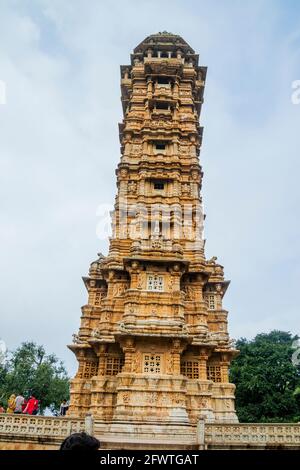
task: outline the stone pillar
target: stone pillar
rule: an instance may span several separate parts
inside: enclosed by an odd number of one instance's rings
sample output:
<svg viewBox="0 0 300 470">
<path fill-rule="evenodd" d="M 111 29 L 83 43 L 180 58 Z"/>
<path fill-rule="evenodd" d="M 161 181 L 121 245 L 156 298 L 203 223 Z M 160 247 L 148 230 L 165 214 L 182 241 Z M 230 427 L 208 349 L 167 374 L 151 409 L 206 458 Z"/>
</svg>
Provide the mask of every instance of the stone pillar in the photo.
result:
<svg viewBox="0 0 300 470">
<path fill-rule="evenodd" d="M 107 296 L 108 298 L 112 298 L 113 296 L 113 292 L 115 284 L 115 272 L 112 270 L 111 269 L 108 273 L 107 279 L 107 284 L 108 288 L 107 291 Z"/>
<path fill-rule="evenodd" d="M 107 355 L 106 350 L 107 352 L 107 345 L 103 344 L 101 344 L 99 348 L 98 356 L 99 360 L 98 365 L 98 376 L 104 376 L 105 374 L 105 373 L 106 363 L 105 365 Z"/>
<path fill-rule="evenodd" d="M 178 99 L 179 93 L 179 85 L 177 80 L 176 80 L 173 87 L 173 97 L 174 99 Z"/>
<path fill-rule="evenodd" d="M 201 274 L 198 274 L 197 277 L 196 282 L 193 283 L 194 287 L 194 300 L 197 302 L 201 303 L 203 300 L 203 290 L 204 282 L 205 282 Z"/>
<path fill-rule="evenodd" d="M 229 381 L 229 375 L 228 370 L 229 372 L 230 359 L 226 353 L 221 355 L 220 361 L 221 375 L 221 379 L 222 383 L 228 383 Z"/>
<path fill-rule="evenodd" d="M 172 344 L 172 348 L 171 352 L 173 360 L 173 374 L 176 375 L 180 375 L 181 371 L 180 363 L 181 361 L 181 354 L 184 348 L 184 345 L 182 345 L 180 340 L 178 339 L 173 339 Z"/>
<path fill-rule="evenodd" d="M 152 98 L 153 90 L 153 83 L 151 79 L 150 78 L 147 82 L 147 98 L 150 99 Z"/>
<path fill-rule="evenodd" d="M 123 372 L 130 373 L 132 370 L 132 364 L 133 354 L 135 353 L 134 340 L 133 338 L 127 338 L 122 342 L 121 346 L 123 350 L 125 357 L 125 362 L 123 368 Z"/>
<path fill-rule="evenodd" d="M 204 418 L 199 418 L 198 423 L 197 421 L 196 435 L 196 439 L 197 445 L 199 450 L 204 450 L 205 446 L 205 423 Z"/>
<path fill-rule="evenodd" d="M 131 280 L 130 285 L 130 289 L 137 289 L 139 280 L 140 271 L 139 267 L 139 263 L 137 261 L 133 261 L 130 268 L 129 266 L 127 269 L 130 274 L 130 278 Z"/>
<path fill-rule="evenodd" d="M 85 432 L 90 435 L 93 436 L 94 432 L 94 422 L 93 417 L 91 413 L 87 413 L 85 417 Z"/>
<path fill-rule="evenodd" d="M 147 140 L 144 140 L 142 143 L 142 151 L 144 157 L 148 152 L 148 144 Z"/>
<path fill-rule="evenodd" d="M 228 372 L 229 366 L 229 362 L 225 361 L 227 362 L 222 362 L 220 363 L 221 371 L 221 379 L 222 383 L 228 383 L 229 381 L 229 376 Z"/>
<path fill-rule="evenodd" d="M 208 355 L 204 353 L 200 353 L 199 358 L 199 379 L 202 380 L 207 380 L 207 365 Z"/>
<path fill-rule="evenodd" d="M 172 143 L 173 145 L 173 156 L 178 156 L 179 151 L 179 147 L 178 140 L 176 139 L 174 139 Z"/>
<path fill-rule="evenodd" d="M 178 351 L 174 351 L 173 354 L 173 367 L 174 375 L 179 375 L 180 373 L 180 353 Z"/>
<path fill-rule="evenodd" d="M 84 351 L 81 349 L 80 348 L 77 352 L 76 356 L 78 361 L 78 370 L 76 374 L 75 378 L 82 378 L 84 369 L 85 359 Z"/>
<path fill-rule="evenodd" d="M 121 200 L 122 198 L 122 197 L 126 196 L 127 192 L 128 181 L 127 176 L 127 171 L 126 169 L 122 169 L 119 173 L 119 196 Z"/>
</svg>

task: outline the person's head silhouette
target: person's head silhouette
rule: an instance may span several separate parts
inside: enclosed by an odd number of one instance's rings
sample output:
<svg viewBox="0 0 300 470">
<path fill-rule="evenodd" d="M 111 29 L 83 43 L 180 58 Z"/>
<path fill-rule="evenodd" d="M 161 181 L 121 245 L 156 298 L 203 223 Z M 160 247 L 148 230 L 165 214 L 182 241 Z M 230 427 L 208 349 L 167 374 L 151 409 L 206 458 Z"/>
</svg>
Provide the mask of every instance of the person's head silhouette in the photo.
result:
<svg viewBox="0 0 300 470">
<path fill-rule="evenodd" d="M 89 435 L 84 432 L 80 432 L 82 433 L 74 433 L 67 437 L 62 443 L 60 447 L 60 450 L 97 450 L 100 448 L 100 444 L 99 440 L 94 437 Z"/>
</svg>

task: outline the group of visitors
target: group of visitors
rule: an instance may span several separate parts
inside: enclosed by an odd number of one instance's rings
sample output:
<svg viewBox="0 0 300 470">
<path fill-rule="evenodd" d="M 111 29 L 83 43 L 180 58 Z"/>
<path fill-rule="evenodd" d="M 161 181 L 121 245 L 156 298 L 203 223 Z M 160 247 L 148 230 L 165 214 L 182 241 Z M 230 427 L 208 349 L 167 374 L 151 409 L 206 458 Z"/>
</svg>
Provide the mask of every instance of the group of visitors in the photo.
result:
<svg viewBox="0 0 300 470">
<path fill-rule="evenodd" d="M 16 395 L 12 394 L 8 400 L 8 405 L 6 410 L 5 410 L 3 406 L 0 406 L 0 413 L 2 412 L 20 414 L 26 414 L 35 415 L 38 413 L 39 401 L 32 395 L 27 399 L 21 394 Z"/>
<path fill-rule="evenodd" d="M 4 407 L 0 402 L 0 413 L 7 413 L 22 414 L 37 415 L 39 407 L 39 400 L 32 395 L 27 399 L 21 394 L 16 395 L 12 394 L 8 400 L 8 405 L 6 409 Z M 65 416 L 69 408 L 69 404 L 67 400 L 63 400 L 60 406 L 59 413 L 56 414 L 56 416 Z"/>
</svg>

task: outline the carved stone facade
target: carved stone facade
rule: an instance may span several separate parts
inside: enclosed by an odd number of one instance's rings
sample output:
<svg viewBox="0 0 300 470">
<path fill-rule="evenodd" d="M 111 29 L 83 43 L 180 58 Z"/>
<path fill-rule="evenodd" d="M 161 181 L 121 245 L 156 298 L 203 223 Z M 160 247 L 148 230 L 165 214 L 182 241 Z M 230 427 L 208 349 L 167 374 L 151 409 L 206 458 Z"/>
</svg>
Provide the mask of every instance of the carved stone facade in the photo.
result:
<svg viewBox="0 0 300 470">
<path fill-rule="evenodd" d="M 198 65 L 198 54 L 179 36 L 164 32 L 149 36 L 131 53 L 131 65 L 121 67 L 121 85 L 124 120 L 120 125 L 121 159 L 116 172 L 118 189 L 113 216 L 113 229 L 108 256 L 100 256 L 90 267 L 89 276 L 83 279 L 89 295 L 88 302 L 82 309 L 81 326 L 70 348 L 76 355 L 79 365 L 78 371 L 71 385 L 71 404 L 68 415 L 81 417 L 90 411 L 94 417 L 108 423 L 146 424 L 195 425 L 201 417 L 209 422 L 237 422 L 234 405 L 234 385 L 228 381 L 228 368 L 233 357 L 237 354 L 227 333 L 227 312 L 221 304 L 229 282 L 224 279 L 223 268 L 214 258 L 206 260 L 202 235 L 203 217 L 200 193 L 203 175 L 199 160 L 203 129 L 199 124 L 207 68 Z"/>
</svg>

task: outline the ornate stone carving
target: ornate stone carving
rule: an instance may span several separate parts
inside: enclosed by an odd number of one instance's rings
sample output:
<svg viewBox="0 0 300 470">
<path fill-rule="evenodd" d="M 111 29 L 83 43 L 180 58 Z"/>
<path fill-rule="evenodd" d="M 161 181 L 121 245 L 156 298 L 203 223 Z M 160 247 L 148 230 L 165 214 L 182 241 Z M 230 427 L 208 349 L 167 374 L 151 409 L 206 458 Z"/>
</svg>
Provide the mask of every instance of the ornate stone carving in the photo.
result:
<svg viewBox="0 0 300 470">
<path fill-rule="evenodd" d="M 86 342 L 84 340 L 80 338 L 78 334 L 74 334 L 72 335 L 73 341 L 73 343 L 76 344 L 82 344 Z"/>
<path fill-rule="evenodd" d="M 125 404 L 129 404 L 130 402 L 130 396 L 129 392 L 124 392 L 122 396 L 123 403 Z"/>
<path fill-rule="evenodd" d="M 94 328 L 91 333 L 92 338 L 101 338 L 101 333 L 99 329 L 100 328 Z"/>
<path fill-rule="evenodd" d="M 200 106 L 199 95 L 203 91 L 206 68 L 198 65 L 198 57 L 180 37 L 167 33 L 147 37 L 133 53 L 131 65 L 121 67 L 124 119 L 120 125 L 121 159 L 116 172 L 118 188 L 113 214 L 113 234 L 109 241 L 109 252 L 107 257 L 100 256 L 91 266 L 89 279 L 84 280 L 89 292 L 89 305 L 84 308 L 77 343 L 70 345 L 81 365 L 75 380 L 80 388 L 71 390 L 71 410 L 81 416 L 90 410 L 103 421 L 128 424 L 138 421 L 144 424 L 155 422 L 163 426 L 166 421 L 195 424 L 201 408 L 212 419 L 236 419 L 234 412 L 234 388 L 228 382 L 228 367 L 235 352 L 228 342 L 227 324 L 222 307 L 222 299 L 228 284 L 224 279 L 223 268 L 216 263 L 216 258 L 206 261 L 204 253 L 204 241 L 197 238 L 202 232 L 202 218 L 198 209 L 201 204 L 200 190 L 203 174 L 196 157 L 200 152 L 202 133 L 199 123 Z M 230 404 L 229 409 L 224 401 L 225 395 Z M 210 355 L 215 363 L 208 363 Z M 195 78 L 201 74 L 201 83 Z M 228 355 L 224 362 L 224 349 Z M 226 395 L 221 393 L 226 386 Z"/>
<path fill-rule="evenodd" d="M 137 189 L 137 186 L 135 182 L 130 182 L 128 185 L 128 193 L 131 194 L 135 194 Z"/>
</svg>

